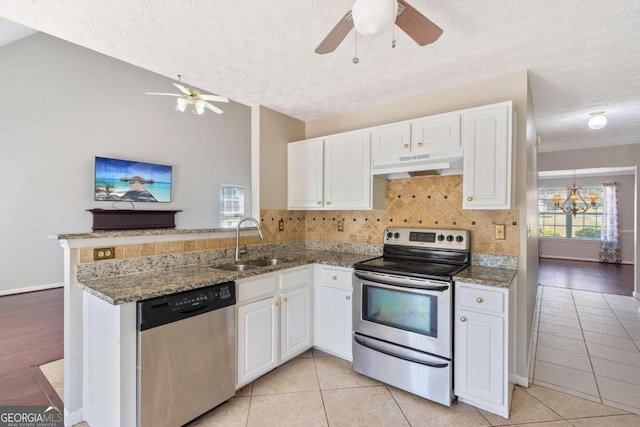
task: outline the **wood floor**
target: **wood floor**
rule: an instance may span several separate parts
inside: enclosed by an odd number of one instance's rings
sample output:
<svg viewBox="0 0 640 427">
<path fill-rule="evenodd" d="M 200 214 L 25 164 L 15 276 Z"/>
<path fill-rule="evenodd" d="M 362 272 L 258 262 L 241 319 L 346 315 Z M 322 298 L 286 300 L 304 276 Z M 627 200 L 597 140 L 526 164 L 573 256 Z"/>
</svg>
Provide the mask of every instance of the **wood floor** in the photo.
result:
<svg viewBox="0 0 640 427">
<path fill-rule="evenodd" d="M 620 295 L 632 296 L 633 288 L 634 265 L 613 264 L 540 258 L 539 263 L 539 283 L 545 286 L 549 286 L 572 289 Z"/>
<path fill-rule="evenodd" d="M 38 383 L 38 371 L 34 367 L 63 357 L 63 288 L 0 297 L 0 406 L 9 405 L 50 405 L 51 401 Z"/>
</svg>

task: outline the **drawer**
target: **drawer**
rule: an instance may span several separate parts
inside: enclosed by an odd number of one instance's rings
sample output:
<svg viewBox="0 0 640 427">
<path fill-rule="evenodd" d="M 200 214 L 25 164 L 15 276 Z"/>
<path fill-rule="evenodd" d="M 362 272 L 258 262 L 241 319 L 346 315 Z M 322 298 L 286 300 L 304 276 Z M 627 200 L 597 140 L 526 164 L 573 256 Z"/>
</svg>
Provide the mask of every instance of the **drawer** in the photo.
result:
<svg viewBox="0 0 640 427">
<path fill-rule="evenodd" d="M 499 291 L 493 291 L 472 286 L 467 286 L 463 284 L 457 284 L 459 291 L 457 304 L 462 308 L 476 311 L 499 314 L 503 314 L 505 310 L 505 294 Z"/>
<path fill-rule="evenodd" d="M 320 280 L 322 283 L 331 284 L 331 283 L 349 286 L 353 285 L 352 284 L 353 271 L 350 269 L 343 269 L 328 267 L 320 267 Z"/>
<path fill-rule="evenodd" d="M 259 276 L 259 278 L 253 279 L 242 279 L 241 281 L 237 281 L 237 298 L 238 302 L 250 300 L 263 296 L 274 294 L 278 288 L 278 276 L 274 274 L 270 275 L 264 276 Z"/>
<path fill-rule="evenodd" d="M 287 270 L 281 274 L 280 287 L 281 290 L 294 288 L 299 286 L 312 284 L 312 266 L 308 266 L 300 269 Z"/>
</svg>

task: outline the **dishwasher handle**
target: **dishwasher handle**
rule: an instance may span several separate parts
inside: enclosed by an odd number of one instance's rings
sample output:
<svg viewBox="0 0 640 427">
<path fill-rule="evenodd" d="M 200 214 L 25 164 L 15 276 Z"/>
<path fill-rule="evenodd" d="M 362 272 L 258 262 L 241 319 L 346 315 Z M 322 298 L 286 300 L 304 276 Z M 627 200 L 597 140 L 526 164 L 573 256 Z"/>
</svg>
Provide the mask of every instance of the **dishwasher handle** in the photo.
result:
<svg viewBox="0 0 640 427">
<path fill-rule="evenodd" d="M 236 289 L 235 282 L 227 282 L 207 287 L 183 292 L 137 302 L 137 314 L 138 318 L 137 327 L 138 331 L 142 331 L 212 311 L 231 306 L 236 304 Z"/>
</svg>

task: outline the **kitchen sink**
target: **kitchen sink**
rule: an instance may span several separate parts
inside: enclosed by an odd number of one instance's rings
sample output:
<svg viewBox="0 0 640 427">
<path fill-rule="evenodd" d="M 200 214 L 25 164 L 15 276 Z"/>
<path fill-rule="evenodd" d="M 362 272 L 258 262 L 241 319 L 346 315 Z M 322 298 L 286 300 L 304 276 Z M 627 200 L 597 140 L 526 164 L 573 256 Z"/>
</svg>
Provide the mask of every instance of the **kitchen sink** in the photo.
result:
<svg viewBox="0 0 640 427">
<path fill-rule="evenodd" d="M 286 262 L 290 262 L 295 260 L 295 258 L 267 258 L 263 259 L 260 259 L 251 261 L 247 261 L 247 265 L 248 264 L 252 266 L 271 266 Z"/>
<path fill-rule="evenodd" d="M 228 264 L 230 265 L 214 266 L 213 268 L 221 270 L 230 271 L 244 271 L 250 269 L 257 268 L 258 266 L 259 265 L 239 264 Z"/>
</svg>

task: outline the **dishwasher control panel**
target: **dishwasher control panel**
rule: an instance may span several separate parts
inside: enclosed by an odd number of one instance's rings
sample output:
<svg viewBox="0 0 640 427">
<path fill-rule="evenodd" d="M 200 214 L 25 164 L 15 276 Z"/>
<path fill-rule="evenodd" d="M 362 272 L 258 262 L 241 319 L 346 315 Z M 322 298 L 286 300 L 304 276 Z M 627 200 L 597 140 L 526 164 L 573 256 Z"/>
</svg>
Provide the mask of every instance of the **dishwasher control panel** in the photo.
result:
<svg viewBox="0 0 640 427">
<path fill-rule="evenodd" d="M 226 282 L 220 284 L 142 301 L 137 303 L 138 331 L 144 330 L 211 311 L 231 306 L 236 304 L 236 289 L 235 282 Z"/>
</svg>

